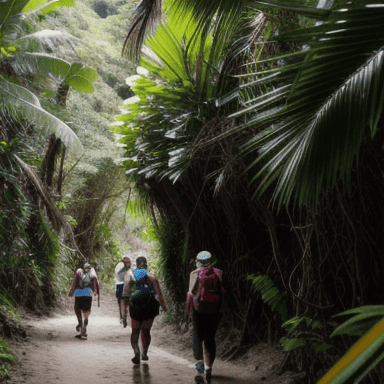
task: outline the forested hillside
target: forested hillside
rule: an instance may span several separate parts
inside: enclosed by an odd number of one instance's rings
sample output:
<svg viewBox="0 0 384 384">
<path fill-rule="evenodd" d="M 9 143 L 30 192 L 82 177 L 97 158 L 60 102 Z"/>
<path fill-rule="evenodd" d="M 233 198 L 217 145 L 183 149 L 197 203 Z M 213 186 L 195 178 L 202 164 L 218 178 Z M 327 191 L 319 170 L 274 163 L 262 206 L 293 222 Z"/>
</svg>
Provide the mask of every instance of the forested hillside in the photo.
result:
<svg viewBox="0 0 384 384">
<path fill-rule="evenodd" d="M 97 269 L 105 290 L 112 284 L 114 266 L 124 253 L 147 251 L 149 246 L 147 231 L 150 225 L 131 184 L 126 179 L 124 170 L 115 162 L 122 154 L 109 127 L 123 100 L 133 94 L 124 79 L 132 73 L 132 66 L 120 56 L 128 17 L 134 7 L 133 3 L 112 5 L 114 16 L 99 15 L 104 3 L 82 2 L 57 4 L 65 7 L 35 11 L 41 3 L 35 2 L 17 1 L 0 4 L 0 89 L 0 170 L 1 189 L 0 206 L 0 277 L 1 335 L 9 337 L 25 332 L 16 324 L 20 319 L 19 310 L 25 309 L 40 313 L 48 313 L 62 293 L 66 295 L 76 267 L 85 260 L 91 261 Z M 12 358 L 4 344 L 1 374 L 7 376 L 10 371 Z M 121 17 L 115 13 L 120 7 Z"/>
<path fill-rule="evenodd" d="M 286 363 L 279 368 L 306 372 L 305 383 L 315 383 L 384 313 L 383 306 L 358 307 L 381 304 L 383 297 L 383 211 L 380 202 L 384 192 L 382 48 L 384 16 L 382 5 L 337 1 L 316 7 L 315 1 L 292 4 L 252 1 L 149 1 L 135 2 L 79 1 L 49 13 L 18 18 L 25 4 L 22 0 L 16 9 L 7 2 L 0 3 L 1 40 L 0 83 L 2 90 L 0 159 L 2 188 L 0 225 L 1 253 L 1 298 L 10 313 L 19 305 L 37 311 L 53 304 L 55 295 L 65 292 L 73 269 L 85 258 L 93 262 L 106 282 L 112 275 L 111 267 L 123 253 L 149 249 L 145 240 L 157 238 L 155 271 L 166 284 L 171 306 L 170 321 L 182 323 L 189 273 L 194 267 L 194 258 L 199 251 L 208 250 L 215 256 L 215 266 L 223 270 L 227 309 L 222 323 L 231 346 L 222 356 L 233 359 L 251 345 L 261 341 L 275 344 L 287 351 Z M 346 368 L 345 377 L 331 383 L 346 383 L 353 378 L 365 383 L 382 383 L 381 338 L 353 368 Z M 351 308 L 352 320 L 338 328 L 348 317 L 333 317 Z M 61 60 L 35 55 L 28 52 L 44 52 Z M 3 14 L 16 17 L 9 21 Z M 15 282 L 26 281 L 22 288 Z M 137 212 L 146 212 L 138 219 Z"/>
</svg>

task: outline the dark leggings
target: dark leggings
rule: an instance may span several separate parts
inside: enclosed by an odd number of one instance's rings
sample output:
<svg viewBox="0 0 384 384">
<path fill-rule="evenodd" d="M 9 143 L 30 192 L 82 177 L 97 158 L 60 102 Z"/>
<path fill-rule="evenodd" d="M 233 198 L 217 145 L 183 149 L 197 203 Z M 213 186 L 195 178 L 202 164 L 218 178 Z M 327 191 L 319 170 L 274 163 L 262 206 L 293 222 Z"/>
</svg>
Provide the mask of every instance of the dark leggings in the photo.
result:
<svg viewBox="0 0 384 384">
<path fill-rule="evenodd" d="M 195 310 L 193 310 L 193 346 L 194 356 L 196 360 L 204 360 L 203 349 L 203 344 L 204 342 L 205 354 L 205 364 L 211 368 L 216 356 L 216 347 L 215 336 L 217 329 L 222 317 L 222 313 L 206 314 L 199 313 Z"/>
</svg>

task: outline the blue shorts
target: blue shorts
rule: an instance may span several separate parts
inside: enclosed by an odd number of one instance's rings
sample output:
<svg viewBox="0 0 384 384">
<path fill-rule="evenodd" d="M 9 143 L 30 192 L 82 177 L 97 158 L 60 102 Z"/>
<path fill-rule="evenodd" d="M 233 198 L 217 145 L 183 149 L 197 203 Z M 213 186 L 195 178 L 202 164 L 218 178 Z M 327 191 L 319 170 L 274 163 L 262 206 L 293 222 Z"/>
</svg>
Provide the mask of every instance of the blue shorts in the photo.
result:
<svg viewBox="0 0 384 384">
<path fill-rule="evenodd" d="M 116 298 L 121 298 L 123 294 L 124 284 L 120 284 L 116 285 Z"/>
</svg>

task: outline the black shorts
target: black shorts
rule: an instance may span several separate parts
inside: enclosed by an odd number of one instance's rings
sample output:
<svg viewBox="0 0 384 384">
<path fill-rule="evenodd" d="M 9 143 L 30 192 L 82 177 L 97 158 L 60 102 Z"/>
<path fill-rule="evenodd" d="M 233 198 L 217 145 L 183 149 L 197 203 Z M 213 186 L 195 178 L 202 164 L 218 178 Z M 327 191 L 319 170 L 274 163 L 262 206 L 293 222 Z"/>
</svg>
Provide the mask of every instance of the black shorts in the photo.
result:
<svg viewBox="0 0 384 384">
<path fill-rule="evenodd" d="M 138 311 L 132 311 L 130 306 L 129 314 L 130 313 L 131 318 L 137 321 L 153 320 L 159 313 L 159 309 L 160 305 L 158 301 L 156 300 L 154 296 L 152 296 L 151 300 L 146 307 Z"/>
<path fill-rule="evenodd" d="M 124 286 L 124 284 L 117 284 L 116 287 L 116 298 L 121 298 L 123 294 Z"/>
<path fill-rule="evenodd" d="M 79 297 L 75 297 L 75 306 L 79 309 L 85 311 L 87 311 L 91 309 L 92 303 L 92 296 L 77 296 Z"/>
</svg>

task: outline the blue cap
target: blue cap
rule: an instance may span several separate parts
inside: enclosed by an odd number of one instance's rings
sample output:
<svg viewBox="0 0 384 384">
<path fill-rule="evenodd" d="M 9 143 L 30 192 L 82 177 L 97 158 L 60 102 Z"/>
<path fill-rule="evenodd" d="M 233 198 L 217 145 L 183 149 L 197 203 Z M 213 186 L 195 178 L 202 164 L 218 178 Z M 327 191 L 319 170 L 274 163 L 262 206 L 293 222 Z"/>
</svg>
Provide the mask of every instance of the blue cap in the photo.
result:
<svg viewBox="0 0 384 384">
<path fill-rule="evenodd" d="M 210 252 L 206 251 L 202 251 L 198 253 L 196 257 L 196 261 L 197 261 L 204 265 L 210 263 L 212 258 L 212 256 Z"/>
</svg>

